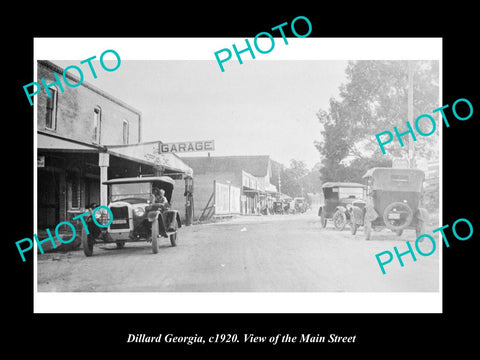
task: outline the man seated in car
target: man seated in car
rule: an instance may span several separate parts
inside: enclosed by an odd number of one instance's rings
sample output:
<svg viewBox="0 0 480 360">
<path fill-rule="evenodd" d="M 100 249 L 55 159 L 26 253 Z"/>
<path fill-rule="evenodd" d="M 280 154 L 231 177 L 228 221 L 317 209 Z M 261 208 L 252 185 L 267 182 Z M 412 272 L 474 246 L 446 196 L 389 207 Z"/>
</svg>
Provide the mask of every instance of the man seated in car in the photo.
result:
<svg viewBox="0 0 480 360">
<path fill-rule="evenodd" d="M 158 203 L 166 207 L 169 205 L 168 202 L 168 201 L 164 195 L 165 195 L 165 190 L 156 188 L 154 188 L 153 191 L 153 193 L 155 197 L 155 203 Z"/>
</svg>

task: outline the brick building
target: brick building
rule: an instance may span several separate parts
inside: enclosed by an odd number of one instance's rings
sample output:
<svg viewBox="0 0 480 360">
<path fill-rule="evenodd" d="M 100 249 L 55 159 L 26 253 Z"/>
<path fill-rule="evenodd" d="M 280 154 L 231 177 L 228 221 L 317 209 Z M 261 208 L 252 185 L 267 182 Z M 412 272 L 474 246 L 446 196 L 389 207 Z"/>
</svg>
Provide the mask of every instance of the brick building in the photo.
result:
<svg viewBox="0 0 480 360">
<path fill-rule="evenodd" d="M 84 81 L 80 86 L 73 88 L 63 85 L 63 92 L 55 85 L 50 88 L 51 98 L 43 90 L 36 96 L 37 114 L 37 223 L 39 231 L 48 228 L 53 229 L 59 222 L 69 221 L 75 216 L 84 212 L 89 204 L 107 205 L 107 187 L 101 183 L 110 178 L 150 175 L 171 175 L 178 179 L 192 175 L 191 169 L 174 154 L 156 154 L 154 150 L 158 142 L 142 143 L 141 138 L 143 118 L 140 111 Z M 44 78 L 47 84 L 55 83 L 54 72 L 61 80 L 64 69 L 48 61 L 37 61 L 37 79 Z M 67 73 L 70 83 L 77 83 L 78 79 Z"/>
</svg>

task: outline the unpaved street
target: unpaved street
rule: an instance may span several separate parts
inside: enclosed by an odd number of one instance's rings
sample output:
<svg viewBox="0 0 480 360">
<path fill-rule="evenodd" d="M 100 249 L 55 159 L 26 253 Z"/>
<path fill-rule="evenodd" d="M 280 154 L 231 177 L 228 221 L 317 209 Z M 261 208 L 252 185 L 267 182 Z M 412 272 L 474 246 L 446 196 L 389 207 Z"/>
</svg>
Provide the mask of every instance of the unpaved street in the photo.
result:
<svg viewBox="0 0 480 360">
<path fill-rule="evenodd" d="M 439 290 L 439 245 L 433 255 L 426 257 L 418 256 L 415 263 L 409 254 L 403 257 L 405 265 L 402 269 L 396 259 L 386 266 L 386 275 L 382 274 L 374 255 L 385 250 L 393 251 L 393 246 L 397 246 L 401 252 L 407 250 L 405 240 L 415 241 L 415 231 L 407 230 L 400 238 L 388 230 L 373 232 L 371 241 L 365 241 L 361 228 L 354 237 L 347 228 L 341 232 L 334 229 L 330 222 L 325 230 L 321 228 L 318 216 L 313 211 L 306 214 L 241 217 L 220 222 L 180 228 L 178 247 L 171 247 L 167 239 L 162 239 L 158 254 L 153 254 L 149 242 L 127 243 L 124 249 L 117 249 L 115 244 L 96 244 L 93 257 L 85 257 L 82 250 L 60 253 L 38 254 L 38 292 L 61 291 L 66 292 L 244 292 L 434 292 Z M 425 244 L 425 252 L 432 248 L 430 244 Z"/>
</svg>

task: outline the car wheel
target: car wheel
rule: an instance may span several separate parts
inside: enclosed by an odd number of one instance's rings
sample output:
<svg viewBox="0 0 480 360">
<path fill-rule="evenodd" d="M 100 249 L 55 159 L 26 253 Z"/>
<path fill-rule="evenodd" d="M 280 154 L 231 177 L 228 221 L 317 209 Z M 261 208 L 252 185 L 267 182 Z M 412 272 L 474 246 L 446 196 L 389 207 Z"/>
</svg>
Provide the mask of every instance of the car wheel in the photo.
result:
<svg viewBox="0 0 480 360">
<path fill-rule="evenodd" d="M 152 251 L 154 254 L 158 253 L 158 241 L 159 229 L 158 218 L 152 222 L 152 228 L 151 232 L 152 240 Z"/>
<path fill-rule="evenodd" d="M 402 230 L 410 225 L 412 221 L 413 217 L 413 211 L 407 203 L 399 202 L 395 202 L 386 206 L 384 210 L 383 216 L 383 220 L 387 228 L 391 230 L 396 231 Z M 388 217 L 394 214 L 394 213 L 398 214 L 398 219 L 392 219 Z"/>
<path fill-rule="evenodd" d="M 355 235 L 357 231 L 358 227 L 358 225 L 354 216 L 353 213 L 350 216 L 350 230 L 352 235 Z"/>
<path fill-rule="evenodd" d="M 370 240 L 371 236 L 372 226 L 370 221 L 365 220 L 364 232 L 365 234 L 365 240 Z"/>
<path fill-rule="evenodd" d="M 120 249 L 124 248 L 125 244 L 125 241 L 117 241 L 116 244 L 117 248 Z"/>
<path fill-rule="evenodd" d="M 174 248 L 177 244 L 178 235 L 178 231 L 176 231 L 176 232 L 172 234 L 169 236 L 172 248 L 173 246 Z"/>
<path fill-rule="evenodd" d="M 322 228 L 325 228 L 327 224 L 327 218 L 326 220 L 323 210 L 320 215 L 321 224 Z"/>
<path fill-rule="evenodd" d="M 345 228 L 347 220 L 346 217 L 345 213 L 343 211 L 337 210 L 334 214 L 332 219 L 334 225 L 337 230 L 341 231 Z"/>
<path fill-rule="evenodd" d="M 81 240 L 84 253 L 87 257 L 94 255 L 93 254 L 93 250 L 94 240 L 92 235 L 90 234 L 87 235 L 85 229 L 82 229 L 81 236 Z"/>
</svg>

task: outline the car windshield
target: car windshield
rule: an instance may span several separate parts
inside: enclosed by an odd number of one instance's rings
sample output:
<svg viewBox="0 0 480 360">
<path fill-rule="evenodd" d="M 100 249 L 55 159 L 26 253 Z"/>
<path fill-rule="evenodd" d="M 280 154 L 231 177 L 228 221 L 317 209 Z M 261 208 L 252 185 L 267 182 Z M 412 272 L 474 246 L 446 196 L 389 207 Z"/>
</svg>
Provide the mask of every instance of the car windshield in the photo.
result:
<svg viewBox="0 0 480 360">
<path fill-rule="evenodd" d="M 151 189 L 150 191 L 151 184 L 147 182 L 145 183 L 135 183 L 115 184 L 111 185 L 110 190 L 111 202 L 134 198 L 148 200 L 150 199 Z"/>
<path fill-rule="evenodd" d="M 364 191 L 363 188 L 344 187 L 340 187 L 339 190 L 339 199 L 348 198 L 363 199 L 364 195 Z"/>
</svg>

